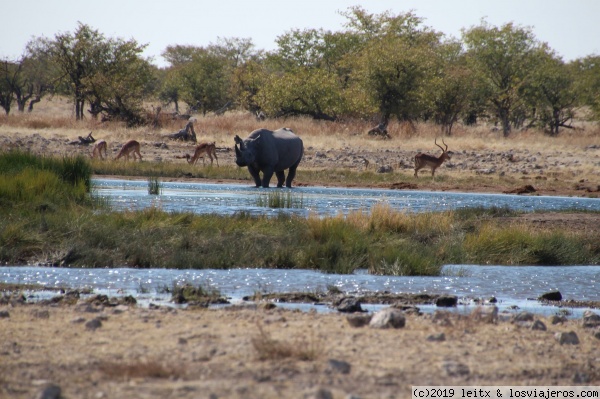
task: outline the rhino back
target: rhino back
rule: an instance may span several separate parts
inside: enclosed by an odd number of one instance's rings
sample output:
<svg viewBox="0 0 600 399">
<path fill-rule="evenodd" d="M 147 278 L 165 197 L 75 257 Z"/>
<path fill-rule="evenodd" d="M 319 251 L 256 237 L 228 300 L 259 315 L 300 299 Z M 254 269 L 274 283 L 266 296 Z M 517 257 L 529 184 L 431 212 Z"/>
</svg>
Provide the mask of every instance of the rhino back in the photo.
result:
<svg viewBox="0 0 600 399">
<path fill-rule="evenodd" d="M 290 130 L 283 128 L 284 129 L 279 129 L 273 132 L 274 143 L 278 154 L 278 161 L 275 166 L 275 170 L 282 170 L 287 169 L 299 163 L 303 155 L 303 143 L 301 139 Z"/>
<path fill-rule="evenodd" d="M 257 162 L 259 167 L 263 167 L 268 165 L 273 167 L 275 171 L 285 170 L 297 164 L 301 160 L 303 153 L 303 141 L 289 129 L 282 128 L 275 131 L 264 129 L 258 129 L 250 133 L 248 138 L 255 139 L 260 136 L 261 144 L 261 150 L 257 157 Z"/>
</svg>

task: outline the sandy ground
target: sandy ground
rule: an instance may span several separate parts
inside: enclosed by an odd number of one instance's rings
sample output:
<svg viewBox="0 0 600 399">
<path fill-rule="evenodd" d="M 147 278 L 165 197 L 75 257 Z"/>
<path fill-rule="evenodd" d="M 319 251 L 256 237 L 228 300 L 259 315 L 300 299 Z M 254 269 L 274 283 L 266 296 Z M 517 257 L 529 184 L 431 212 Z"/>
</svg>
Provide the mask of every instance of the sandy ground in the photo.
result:
<svg viewBox="0 0 600 399">
<path fill-rule="evenodd" d="M 583 328 L 581 319 L 555 324 L 549 319 L 539 319 L 547 330 L 532 330 L 532 322 L 514 323 L 509 315 L 501 315 L 497 323 L 478 321 L 474 316 L 460 317 L 452 310 L 441 316 L 407 314 L 404 328 L 377 329 L 368 326 L 352 327 L 343 313 L 309 313 L 248 305 L 216 310 L 155 308 L 151 309 L 123 306 L 97 306 L 81 303 L 74 305 L 0 305 L 0 398 L 38 398 L 50 385 L 60 389 L 63 398 L 401 398 L 409 398 L 411 385 L 564 385 L 600 385 L 600 342 L 597 329 Z M 579 344 L 560 344 L 556 334 L 575 332 Z"/>
</svg>

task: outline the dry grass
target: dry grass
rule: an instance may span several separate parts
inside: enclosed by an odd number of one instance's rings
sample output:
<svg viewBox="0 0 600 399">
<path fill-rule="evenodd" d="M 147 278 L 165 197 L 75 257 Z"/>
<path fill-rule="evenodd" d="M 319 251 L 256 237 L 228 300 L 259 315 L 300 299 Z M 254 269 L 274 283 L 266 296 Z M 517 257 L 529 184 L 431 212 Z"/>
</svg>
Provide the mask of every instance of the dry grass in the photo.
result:
<svg viewBox="0 0 600 399">
<path fill-rule="evenodd" d="M 180 378 L 183 374 L 183 370 L 177 367 L 166 365 L 156 360 L 139 360 L 141 361 L 121 362 L 104 361 L 100 363 L 98 368 L 103 374 L 112 379 L 117 379 L 125 381 L 137 378 L 155 378 L 159 379 L 172 378 Z"/>
<path fill-rule="evenodd" d="M 258 334 L 251 339 L 252 346 L 256 350 L 259 360 L 274 360 L 291 358 L 292 359 L 304 361 L 312 361 L 318 359 L 323 352 L 323 342 L 313 337 L 310 341 L 305 337 L 294 339 L 290 341 L 277 340 L 268 332 L 263 327 L 260 323 L 257 322 Z"/>
<path fill-rule="evenodd" d="M 259 122 L 249 112 L 233 111 L 221 116 L 197 114 L 195 126 L 197 134 L 208 141 L 215 140 L 218 146 L 231 145 L 233 135 L 238 134 L 243 137 L 258 127 L 273 129 L 288 127 L 302 135 L 307 147 L 335 149 L 354 148 L 369 150 L 393 148 L 401 148 L 406 150 L 439 152 L 433 143 L 434 138 L 440 135 L 439 126 L 431 123 L 419 123 L 412 125 L 403 122 L 391 121 L 388 127 L 391 140 L 375 139 L 364 134 L 373 126 L 371 121 L 354 120 L 342 122 L 315 121 L 309 118 L 299 117 L 280 119 L 270 119 Z M 111 122 L 103 123 L 90 119 L 83 121 L 75 121 L 72 105 L 67 98 L 55 97 L 38 103 L 32 113 L 13 113 L 9 116 L 0 116 L 0 132 L 14 132 L 16 126 L 21 133 L 34 132 L 43 135 L 59 135 L 74 138 L 86 131 L 93 131 L 98 138 L 109 138 L 113 140 L 124 140 L 134 136 L 142 136 L 149 140 L 160 139 L 161 135 L 178 131 L 185 125 L 185 121 L 176 120 L 159 129 L 144 127 L 132 129 L 125 128 L 123 124 Z M 501 132 L 494 130 L 492 125 L 484 124 L 474 127 L 457 125 L 453 131 L 453 136 L 445 138 L 450 150 L 475 151 L 491 147 L 500 150 L 527 148 L 532 152 L 554 150 L 566 150 L 570 147 L 596 144 L 600 135 L 600 127 L 594 124 L 579 122 L 576 130 L 562 130 L 558 137 L 550 138 L 538 130 L 532 129 L 525 131 L 513 132 L 509 138 L 503 138 Z M 173 111 L 165 108 L 166 113 Z M 150 103 L 147 110 L 151 110 Z"/>
</svg>

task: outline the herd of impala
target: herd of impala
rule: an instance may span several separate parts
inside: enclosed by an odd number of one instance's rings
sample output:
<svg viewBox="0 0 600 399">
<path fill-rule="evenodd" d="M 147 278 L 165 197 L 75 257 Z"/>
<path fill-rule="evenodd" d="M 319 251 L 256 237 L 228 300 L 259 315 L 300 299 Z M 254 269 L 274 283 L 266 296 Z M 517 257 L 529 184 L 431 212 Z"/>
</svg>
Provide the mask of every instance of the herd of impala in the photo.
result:
<svg viewBox="0 0 600 399">
<path fill-rule="evenodd" d="M 445 148 L 439 145 L 436 138 L 433 143 L 443 151 L 438 157 L 423 153 L 418 153 L 414 158 L 414 176 L 418 178 L 418 171 L 424 168 L 430 168 L 432 177 L 434 179 L 436 169 L 442 165 L 446 160 L 450 160 L 453 154 L 452 151 L 448 151 L 448 145 L 442 140 Z M 219 166 L 215 142 L 205 142 L 197 145 L 193 155 L 187 154 L 182 158 L 186 158 L 189 164 L 195 165 L 200 156 L 203 161 L 203 166 L 205 163 L 205 155 L 209 156 L 212 167 L 213 163 L 213 157 L 217 162 L 217 166 Z M 140 143 L 135 140 L 128 140 L 121 148 L 114 159 L 117 160 L 123 157 L 128 161 L 131 154 L 134 161 L 137 159 L 142 160 L 142 156 L 140 150 Z M 107 142 L 104 140 L 99 140 L 94 145 L 91 157 L 103 159 L 107 158 Z M 369 162 L 365 160 L 365 166 Z"/>
</svg>

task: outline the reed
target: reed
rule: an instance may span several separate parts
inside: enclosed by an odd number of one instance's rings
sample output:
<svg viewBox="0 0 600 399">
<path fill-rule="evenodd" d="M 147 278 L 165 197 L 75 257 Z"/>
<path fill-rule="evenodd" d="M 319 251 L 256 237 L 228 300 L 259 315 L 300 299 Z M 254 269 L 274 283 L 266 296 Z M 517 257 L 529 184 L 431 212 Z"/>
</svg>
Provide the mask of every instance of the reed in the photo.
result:
<svg viewBox="0 0 600 399">
<path fill-rule="evenodd" d="M 148 180 L 148 194 L 151 195 L 160 195 L 162 191 L 162 188 L 161 183 L 158 177 L 149 177 Z"/>
<path fill-rule="evenodd" d="M 302 195 L 298 195 L 294 194 L 289 190 L 284 191 L 278 190 L 272 190 L 265 193 L 261 193 L 257 195 L 256 200 L 256 204 L 258 207 L 277 208 L 300 208 L 300 209 L 304 207 L 304 203 Z"/>
</svg>

